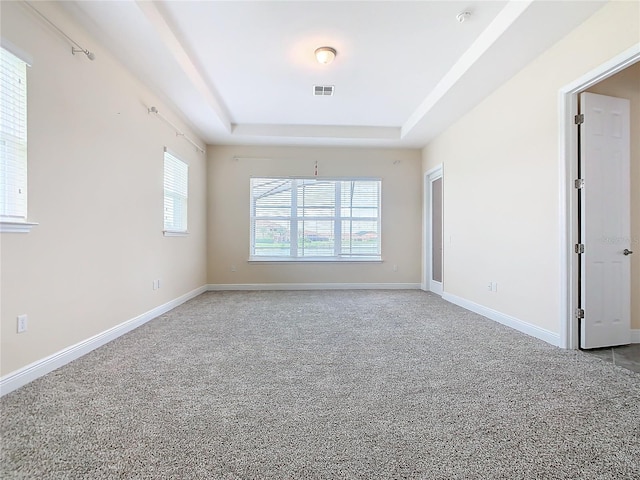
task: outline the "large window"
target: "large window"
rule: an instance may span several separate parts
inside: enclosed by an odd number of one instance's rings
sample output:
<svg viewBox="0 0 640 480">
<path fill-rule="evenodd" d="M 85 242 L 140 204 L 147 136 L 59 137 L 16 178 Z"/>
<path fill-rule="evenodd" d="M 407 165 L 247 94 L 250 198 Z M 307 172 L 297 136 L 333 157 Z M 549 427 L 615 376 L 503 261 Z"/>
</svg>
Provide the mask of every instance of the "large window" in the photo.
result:
<svg viewBox="0 0 640 480">
<path fill-rule="evenodd" d="M 165 148 L 164 161 L 164 231 L 165 235 L 171 235 L 175 234 L 180 235 L 187 233 L 187 217 L 188 197 L 188 165 L 169 152 Z"/>
<path fill-rule="evenodd" d="M 381 181 L 377 179 L 345 179 L 335 180 L 311 178 L 251 178 L 251 255 L 252 259 L 310 259 L 314 258 L 323 259 L 379 260 L 381 253 L 380 220 Z"/>
<path fill-rule="evenodd" d="M 27 91 L 26 76 L 27 64 L 22 60 L 3 48 L 0 48 L 1 54 L 0 75 L 1 79 L 0 88 L 0 226 L 3 231 L 28 231 L 30 224 L 26 223 L 27 213 Z"/>
</svg>

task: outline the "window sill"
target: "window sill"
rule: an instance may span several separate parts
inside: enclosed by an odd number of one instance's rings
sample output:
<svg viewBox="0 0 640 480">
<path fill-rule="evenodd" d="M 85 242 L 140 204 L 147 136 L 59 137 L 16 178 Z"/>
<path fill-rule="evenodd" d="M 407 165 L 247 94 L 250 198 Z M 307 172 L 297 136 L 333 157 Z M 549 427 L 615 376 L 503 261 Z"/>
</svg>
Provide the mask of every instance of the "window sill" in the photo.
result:
<svg viewBox="0 0 640 480">
<path fill-rule="evenodd" d="M 250 257 L 248 262 L 253 264 L 268 263 L 272 264 L 275 263 L 383 263 L 382 259 L 379 257 L 365 257 L 355 258 L 351 257 L 347 258 L 335 257 L 269 257 Z"/>
<path fill-rule="evenodd" d="M 0 233 L 29 233 L 33 227 L 38 225 L 38 223 L 26 222 L 2 221 L 0 221 Z"/>
<path fill-rule="evenodd" d="M 185 231 L 163 231 L 163 235 L 166 237 L 179 237 L 188 236 L 189 234 L 189 232 Z"/>
</svg>

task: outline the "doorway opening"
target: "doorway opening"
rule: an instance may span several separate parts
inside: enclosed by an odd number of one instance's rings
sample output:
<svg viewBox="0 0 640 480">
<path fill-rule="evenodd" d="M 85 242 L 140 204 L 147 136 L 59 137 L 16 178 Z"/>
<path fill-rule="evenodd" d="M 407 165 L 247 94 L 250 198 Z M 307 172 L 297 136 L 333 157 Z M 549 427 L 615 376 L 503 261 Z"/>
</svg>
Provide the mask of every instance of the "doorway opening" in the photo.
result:
<svg viewBox="0 0 640 480">
<path fill-rule="evenodd" d="M 443 290 L 443 211 L 443 173 L 442 164 L 425 173 L 424 196 L 424 245 L 423 249 L 424 267 L 423 290 L 430 291 L 442 296 Z"/>
<path fill-rule="evenodd" d="M 580 210 L 579 197 L 576 193 L 577 184 L 576 180 L 580 179 L 578 168 L 579 143 L 576 122 L 580 94 L 606 79 L 624 70 L 640 61 L 640 44 L 638 44 L 561 89 L 559 97 L 560 124 L 561 170 L 560 175 L 562 198 L 561 221 L 561 306 L 560 345 L 565 348 L 576 349 L 580 347 L 579 329 L 580 303 L 579 293 L 581 289 L 580 280 L 580 255 L 576 254 L 576 245 L 580 245 L 581 234 L 578 225 L 578 219 Z M 639 342 L 640 338 L 631 338 L 631 342 Z"/>
</svg>

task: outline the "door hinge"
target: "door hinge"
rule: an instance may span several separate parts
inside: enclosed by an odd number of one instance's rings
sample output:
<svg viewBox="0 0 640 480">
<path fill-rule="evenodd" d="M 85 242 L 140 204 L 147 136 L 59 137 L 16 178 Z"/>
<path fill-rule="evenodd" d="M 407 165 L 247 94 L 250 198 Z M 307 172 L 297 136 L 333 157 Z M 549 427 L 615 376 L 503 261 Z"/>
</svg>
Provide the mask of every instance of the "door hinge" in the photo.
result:
<svg viewBox="0 0 640 480">
<path fill-rule="evenodd" d="M 582 189 L 584 186 L 584 179 L 575 179 L 574 182 L 574 187 L 577 189 Z"/>
<path fill-rule="evenodd" d="M 583 254 L 585 251 L 585 245 L 583 244 L 575 244 L 575 253 L 579 254 Z"/>
<path fill-rule="evenodd" d="M 575 313 L 575 317 L 579 319 L 583 319 L 585 315 L 585 313 L 584 309 L 580 308 L 576 308 Z"/>
<path fill-rule="evenodd" d="M 584 123 L 584 114 L 578 114 L 574 116 L 574 123 L 577 125 L 582 125 L 580 124 Z"/>
</svg>

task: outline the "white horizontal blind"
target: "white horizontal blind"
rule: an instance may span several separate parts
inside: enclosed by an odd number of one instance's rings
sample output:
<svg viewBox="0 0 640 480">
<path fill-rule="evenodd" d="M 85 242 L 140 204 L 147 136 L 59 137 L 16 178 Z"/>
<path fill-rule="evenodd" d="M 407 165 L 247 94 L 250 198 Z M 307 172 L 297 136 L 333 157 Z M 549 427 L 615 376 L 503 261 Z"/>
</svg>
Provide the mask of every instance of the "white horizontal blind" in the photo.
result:
<svg viewBox="0 0 640 480">
<path fill-rule="evenodd" d="M 336 256 L 335 245 L 340 236 L 336 229 L 336 181 L 330 181 L 302 179 L 293 181 L 297 183 L 297 212 L 296 216 L 298 227 L 298 249 L 297 256 L 303 257 L 316 256 L 322 257 L 329 256 Z"/>
<path fill-rule="evenodd" d="M 9 221 L 26 221 L 27 213 L 27 102 L 26 63 L 5 49 L 1 47 L 0 86 L 0 220 Z"/>
<path fill-rule="evenodd" d="M 292 248 L 291 242 L 292 238 L 292 224 L 291 220 L 292 210 L 296 198 L 292 193 L 291 179 L 256 178 L 251 180 L 251 231 L 252 235 L 251 246 L 252 255 L 273 256 L 289 256 Z"/>
<path fill-rule="evenodd" d="M 187 232 L 188 185 L 188 165 L 173 155 L 169 152 L 165 150 L 164 157 L 164 230 L 167 232 Z"/>
<path fill-rule="evenodd" d="M 257 257 L 290 257 L 353 258 L 358 257 L 379 258 L 381 254 L 380 223 L 381 181 L 360 179 L 334 180 L 311 178 L 252 178 L 251 183 L 251 255 Z"/>
<path fill-rule="evenodd" d="M 342 181 L 341 186 L 341 217 L 343 224 L 343 238 L 341 254 L 350 256 L 365 255 L 379 256 L 381 252 L 380 237 L 380 211 L 381 181 Z"/>
</svg>

